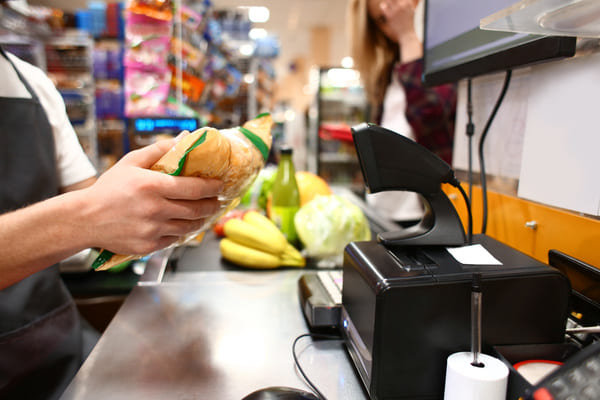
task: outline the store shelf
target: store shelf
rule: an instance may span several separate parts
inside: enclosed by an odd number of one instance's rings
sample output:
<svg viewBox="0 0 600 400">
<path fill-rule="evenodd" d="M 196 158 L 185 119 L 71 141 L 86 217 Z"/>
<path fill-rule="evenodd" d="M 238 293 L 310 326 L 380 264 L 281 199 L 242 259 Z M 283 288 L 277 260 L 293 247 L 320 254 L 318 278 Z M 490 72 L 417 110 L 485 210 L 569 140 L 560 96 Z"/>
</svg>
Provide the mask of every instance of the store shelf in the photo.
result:
<svg viewBox="0 0 600 400">
<path fill-rule="evenodd" d="M 67 29 L 61 25 L 62 12 L 57 12 L 53 9 L 41 7 L 32 9 L 26 3 L 10 2 L 0 8 L 0 41 L 5 49 L 22 59 L 46 71 L 64 100 L 67 114 L 78 136 L 84 150 L 94 165 L 98 165 L 97 141 L 95 123 L 95 104 L 92 55 L 94 45 L 93 40 L 87 32 L 76 29 Z"/>
<path fill-rule="evenodd" d="M 70 29 L 46 38 L 44 42 L 46 65 L 48 75 L 53 81 L 56 87 L 61 94 L 65 103 L 67 115 L 77 134 L 82 147 L 93 164 L 97 167 L 99 163 L 98 152 L 95 107 L 95 86 L 93 76 L 93 61 L 94 41 L 88 33 L 80 30 Z"/>
<path fill-rule="evenodd" d="M 174 12 L 171 19 L 153 18 L 153 14 L 139 14 L 141 10 L 128 7 L 125 14 L 125 111 L 128 118 L 147 116 L 176 116 L 196 118 L 204 125 L 209 124 L 217 128 L 239 125 L 263 111 L 272 111 L 273 76 L 268 73 L 273 70 L 269 58 L 258 56 L 245 50 L 257 48 L 256 43 L 248 37 L 251 24 L 246 14 L 238 9 L 228 10 L 214 10 L 212 2 L 196 2 L 183 0 L 178 6 L 179 12 Z M 167 51 L 156 51 L 158 45 L 168 45 Z"/>
<path fill-rule="evenodd" d="M 326 153 L 322 152 L 319 156 L 319 161 L 322 163 L 327 163 L 346 164 L 344 163 L 353 164 L 359 164 L 355 154 L 331 153 Z"/>
<path fill-rule="evenodd" d="M 309 113 L 308 164 L 308 169 L 324 178 L 329 184 L 348 188 L 358 195 L 362 195 L 364 191 L 364 183 L 351 133 L 351 127 L 367 120 L 366 116 L 368 111 L 366 96 L 358 78 L 358 74 L 354 70 L 339 68 L 320 68 L 317 73 L 318 79 L 317 95 Z"/>
</svg>

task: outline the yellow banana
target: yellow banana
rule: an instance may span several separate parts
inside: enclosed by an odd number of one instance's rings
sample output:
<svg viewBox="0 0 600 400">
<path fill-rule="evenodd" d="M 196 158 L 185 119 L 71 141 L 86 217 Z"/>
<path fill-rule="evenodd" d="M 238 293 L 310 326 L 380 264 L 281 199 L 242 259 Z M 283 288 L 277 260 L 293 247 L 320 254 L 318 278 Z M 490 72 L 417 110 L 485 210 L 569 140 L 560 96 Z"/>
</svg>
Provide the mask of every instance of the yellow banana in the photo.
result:
<svg viewBox="0 0 600 400">
<path fill-rule="evenodd" d="M 279 242 L 283 240 L 280 238 L 286 238 L 283 234 L 272 221 L 257 211 L 248 211 L 243 215 L 243 220 L 275 236 L 280 236 Z M 291 244 L 287 243 L 285 248 L 281 256 L 282 258 L 290 260 L 300 260 L 304 261 L 304 258 L 298 250 Z"/>
<path fill-rule="evenodd" d="M 224 225 L 224 232 L 226 237 L 245 246 L 251 247 L 261 251 L 267 252 L 277 256 L 284 252 L 289 243 L 280 231 L 278 235 L 270 229 L 262 229 L 245 221 L 238 219 L 229 219 Z"/>
<path fill-rule="evenodd" d="M 243 217 L 243 220 L 265 231 L 271 232 L 271 234 L 286 238 L 283 234 L 275 224 L 268 218 L 260 213 L 252 210 L 245 213 Z"/>
<path fill-rule="evenodd" d="M 280 260 L 280 264 L 281 266 L 294 267 L 305 267 L 307 261 L 303 258 L 299 259 L 287 259 L 283 258 L 281 259 Z"/>
<path fill-rule="evenodd" d="M 281 266 L 300 267 L 304 267 L 306 263 L 304 257 L 296 258 L 289 258 L 281 257 L 246 246 L 240 244 L 228 238 L 223 238 L 220 242 L 220 250 L 223 258 L 235 264 L 246 267 L 257 269 L 273 269 Z"/>
<path fill-rule="evenodd" d="M 285 249 L 281 256 L 281 257 L 285 259 L 296 260 L 304 260 L 304 258 L 298 250 L 292 245 L 288 243 L 288 244 Z"/>
<path fill-rule="evenodd" d="M 288 243 L 287 247 L 284 251 L 280 256 L 280 259 L 289 264 L 286 264 L 287 265 L 305 266 L 306 262 L 305 258 L 301 254 L 294 246 Z"/>
<path fill-rule="evenodd" d="M 283 266 L 302 267 L 306 266 L 306 260 L 296 248 L 290 244 L 282 233 L 272 221 L 256 211 L 247 211 L 242 219 L 230 219 L 224 225 L 225 238 L 221 240 L 220 247 L 223 257 L 231 262 L 243 266 L 260 269 L 268 269 Z"/>
<path fill-rule="evenodd" d="M 220 242 L 220 250 L 224 259 L 236 264 L 252 268 L 269 269 L 279 267 L 281 263 L 280 259 L 275 255 L 254 249 L 240 244 L 228 238 L 223 238 Z"/>
</svg>

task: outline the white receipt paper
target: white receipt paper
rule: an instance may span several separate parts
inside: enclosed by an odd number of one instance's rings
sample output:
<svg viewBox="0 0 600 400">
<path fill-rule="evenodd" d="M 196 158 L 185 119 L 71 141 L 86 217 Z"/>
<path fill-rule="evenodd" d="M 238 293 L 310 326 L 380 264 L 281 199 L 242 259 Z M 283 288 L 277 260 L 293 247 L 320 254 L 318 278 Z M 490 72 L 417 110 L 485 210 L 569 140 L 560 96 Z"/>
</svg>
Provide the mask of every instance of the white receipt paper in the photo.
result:
<svg viewBox="0 0 600 400">
<path fill-rule="evenodd" d="M 485 354 L 479 354 L 479 361 L 483 363 L 483 367 L 477 367 L 472 365 L 473 357 L 472 353 L 468 352 L 452 353 L 447 359 L 447 363 L 444 396 L 444 400 L 506 400 L 506 395 L 509 371 L 508 367 L 500 360 Z"/>
<path fill-rule="evenodd" d="M 474 244 L 476 245 L 471 245 L 459 247 L 447 248 L 447 250 L 456 260 L 462 264 L 479 265 L 502 265 L 502 263 L 498 260 L 480 244 Z"/>
</svg>

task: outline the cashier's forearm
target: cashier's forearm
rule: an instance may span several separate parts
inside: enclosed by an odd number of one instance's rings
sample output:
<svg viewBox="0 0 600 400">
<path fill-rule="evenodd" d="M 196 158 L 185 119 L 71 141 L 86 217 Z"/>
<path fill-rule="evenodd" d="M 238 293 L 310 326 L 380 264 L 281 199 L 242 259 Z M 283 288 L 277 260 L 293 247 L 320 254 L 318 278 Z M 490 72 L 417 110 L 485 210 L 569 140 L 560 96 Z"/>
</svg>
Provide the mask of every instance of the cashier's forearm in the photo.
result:
<svg viewBox="0 0 600 400">
<path fill-rule="evenodd" d="M 79 229 L 82 221 L 80 213 L 85 210 L 81 201 L 81 196 L 76 192 L 70 192 L 13 212 L 0 215 L 0 290 L 32 274 L 58 262 L 77 252 L 89 247 L 89 240 L 84 232 Z"/>
<path fill-rule="evenodd" d="M 218 180 L 195 177 L 173 176 L 148 169 L 175 144 L 173 140 L 165 140 L 127 154 L 114 166 L 102 174 L 92 186 L 66 193 L 28 207 L 0 216 L 0 288 L 4 288 L 81 250 L 92 247 L 104 248 L 119 254 L 147 254 L 170 245 L 187 233 L 197 231 L 205 226 L 206 219 L 216 214 L 221 206 L 217 196 L 222 193 L 223 183 Z"/>
</svg>

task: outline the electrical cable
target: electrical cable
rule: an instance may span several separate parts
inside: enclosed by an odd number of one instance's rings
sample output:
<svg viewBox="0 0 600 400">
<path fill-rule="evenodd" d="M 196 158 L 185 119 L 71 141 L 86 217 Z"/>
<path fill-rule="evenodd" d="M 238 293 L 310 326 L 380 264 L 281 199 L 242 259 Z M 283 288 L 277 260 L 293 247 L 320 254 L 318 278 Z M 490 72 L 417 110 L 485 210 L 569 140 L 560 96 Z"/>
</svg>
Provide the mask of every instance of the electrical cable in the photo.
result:
<svg viewBox="0 0 600 400">
<path fill-rule="evenodd" d="M 472 191 L 473 181 L 472 170 L 473 172 L 472 163 L 472 140 L 474 133 L 474 124 L 472 118 L 473 111 L 472 94 L 472 81 L 469 77 L 468 81 L 467 94 L 467 111 L 468 121 L 466 127 L 466 134 L 468 138 L 468 169 L 469 199 L 472 199 Z"/>
<path fill-rule="evenodd" d="M 306 333 L 300 335 L 294 339 L 292 346 L 292 353 L 295 364 L 306 383 L 321 400 L 328 400 L 317 388 L 314 384 L 308 377 L 302 368 L 298 360 L 296 352 L 296 345 L 299 340 L 305 337 L 309 337 L 317 339 L 340 340 L 341 336 L 337 335 L 317 334 L 310 333 Z"/>
<path fill-rule="evenodd" d="M 473 228 L 473 219 L 472 215 L 471 204 L 468 196 L 464 189 L 460 183 L 454 187 L 457 187 L 463 197 L 464 200 L 466 204 L 468 216 L 468 234 L 467 232 L 468 237 L 467 238 L 468 244 L 472 244 Z"/>
<path fill-rule="evenodd" d="M 460 192 L 465 202 L 467 208 L 468 220 L 467 243 L 472 244 L 473 221 L 472 212 L 472 208 L 470 200 L 460 182 L 456 177 L 452 170 L 452 174 L 443 182 L 448 183 L 453 186 L 457 188 Z"/>
<path fill-rule="evenodd" d="M 482 229 L 481 233 L 485 234 L 487 227 L 487 189 L 484 158 L 483 149 L 484 142 L 492 122 L 504 98 L 511 80 L 512 70 L 508 69 L 506 72 L 505 78 L 502 90 L 490 115 L 482 133 L 479 143 L 479 152 L 480 174 L 482 197 L 483 214 L 482 217 Z"/>
</svg>

